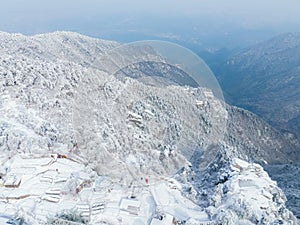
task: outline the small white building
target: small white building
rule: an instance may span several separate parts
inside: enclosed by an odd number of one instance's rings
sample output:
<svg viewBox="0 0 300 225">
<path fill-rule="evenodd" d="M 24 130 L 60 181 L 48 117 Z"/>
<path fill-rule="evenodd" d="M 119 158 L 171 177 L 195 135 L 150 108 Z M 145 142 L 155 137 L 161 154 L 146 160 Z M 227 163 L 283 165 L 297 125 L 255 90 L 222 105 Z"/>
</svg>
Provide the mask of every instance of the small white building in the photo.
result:
<svg viewBox="0 0 300 225">
<path fill-rule="evenodd" d="M 78 212 L 79 212 L 82 217 L 89 217 L 90 215 L 90 208 L 89 204 L 84 203 L 80 203 L 76 205 L 76 208 Z"/>
<path fill-rule="evenodd" d="M 124 198 L 122 198 L 120 204 L 120 210 L 122 210 L 128 212 L 129 214 L 138 215 L 140 210 L 141 202 L 140 202 L 136 200 Z"/>
<path fill-rule="evenodd" d="M 51 189 L 46 191 L 44 197 L 43 195 L 42 200 L 43 200 L 50 202 L 57 203 L 61 200 L 61 189 L 57 188 L 55 189 Z"/>
<path fill-rule="evenodd" d="M 93 204 L 91 208 L 91 214 L 93 215 L 103 212 L 105 208 L 105 203 L 103 202 L 97 202 Z"/>
<path fill-rule="evenodd" d="M 61 189 L 59 188 L 55 189 L 51 189 L 46 191 L 45 193 L 48 195 L 58 195 L 58 197 L 61 193 Z"/>
<path fill-rule="evenodd" d="M 57 195 L 45 195 L 42 197 L 42 201 L 43 200 L 50 202 L 57 203 L 60 201 L 61 197 Z"/>
<path fill-rule="evenodd" d="M 201 100 L 197 100 L 196 103 L 196 107 L 199 108 L 204 108 L 208 105 L 208 101 Z"/>
<path fill-rule="evenodd" d="M 214 95 L 212 91 L 210 90 L 205 90 L 203 93 L 206 98 L 210 99 L 214 98 Z"/>
<path fill-rule="evenodd" d="M 142 125 L 142 116 L 139 115 L 135 113 L 131 112 L 129 112 L 128 119 L 128 120 L 132 122 L 139 127 L 143 126 Z"/>
<path fill-rule="evenodd" d="M 20 186 L 21 182 L 21 177 L 15 174 L 8 174 L 5 179 L 4 183 L 4 187 L 11 188 L 18 188 Z"/>
<path fill-rule="evenodd" d="M 59 177 L 55 179 L 54 182 L 55 183 L 64 183 L 69 179 L 66 177 Z"/>
<path fill-rule="evenodd" d="M 45 175 L 41 177 L 40 180 L 41 182 L 48 183 L 52 183 L 53 182 L 53 178 L 51 176 L 47 176 Z"/>
</svg>

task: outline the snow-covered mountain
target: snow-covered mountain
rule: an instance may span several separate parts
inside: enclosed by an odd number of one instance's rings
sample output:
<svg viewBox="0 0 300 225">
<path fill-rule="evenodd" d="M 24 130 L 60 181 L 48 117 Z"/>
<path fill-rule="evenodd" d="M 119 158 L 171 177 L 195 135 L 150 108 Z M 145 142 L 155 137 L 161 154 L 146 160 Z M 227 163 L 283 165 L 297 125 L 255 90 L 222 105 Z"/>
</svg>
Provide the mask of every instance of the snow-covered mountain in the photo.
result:
<svg viewBox="0 0 300 225">
<path fill-rule="evenodd" d="M 200 199 L 198 202 L 204 202 L 208 205 L 205 206 L 210 218 L 214 218 L 221 224 L 275 224 L 286 223 L 283 221 L 290 221 L 287 223 L 297 223 L 292 219 L 294 218 L 284 205 L 286 198 L 284 194 L 277 186 L 276 182 L 272 181 L 260 165 L 249 163 L 233 157 L 232 153 L 218 154 L 213 164 L 203 171 L 192 170 L 193 172 L 186 170 L 189 175 L 188 180 L 196 190 Z"/>
<path fill-rule="evenodd" d="M 29 37 L 24 36 L 21 34 L 11 34 L 2 32 L 0 33 L 1 45 L 1 52 L 10 55 L 22 55 L 32 59 L 37 59 L 56 62 L 62 60 L 75 62 L 81 65 L 89 65 L 106 51 L 119 45 L 117 42 L 102 40 L 81 35 L 77 33 L 67 32 L 57 32 L 46 34 L 37 35 Z"/>
<path fill-rule="evenodd" d="M 150 199 L 146 222 L 136 224 L 150 224 L 151 219 L 159 223 L 160 214 L 173 216 L 173 223 L 202 224 L 274 224 L 279 223 L 296 224 L 296 219 L 285 207 L 285 196 L 259 165 L 251 164 L 235 158 L 262 163 L 289 162 L 299 162 L 298 143 L 289 137 L 285 137 L 254 115 L 244 110 L 228 106 L 216 98 L 206 95 L 210 91 L 204 88 L 170 85 L 161 88 L 130 78 L 119 79 L 106 73 L 97 67 L 102 54 L 119 45 L 118 43 L 90 38 L 75 33 L 63 32 L 28 37 L 18 34 L 0 33 L 0 114 L 0 145 L 2 165 L 0 173 L 4 187 L 0 187 L 1 198 L 5 199 L 10 189 L 5 186 L 9 174 L 20 174 L 18 159 L 27 169 L 32 166 L 39 180 L 28 178 L 29 174 L 22 174 L 27 184 L 45 186 L 39 182 L 47 178 L 39 177 L 41 165 L 31 161 L 27 166 L 18 156 L 45 158 L 56 157 L 58 163 L 61 158 L 73 159 L 79 165 L 75 171 L 76 165 L 64 168 L 79 173 L 98 172 L 86 175 L 82 187 L 78 177 L 76 185 L 91 195 L 96 193 L 97 181 L 105 176 L 110 177 L 112 185 L 121 197 L 128 190 L 132 180 L 137 181 L 137 189 L 146 187 L 146 193 L 137 190 L 136 198 L 140 201 L 146 196 Z M 66 192 L 61 191 L 57 195 L 74 207 L 82 201 L 84 191 Z M 164 197 L 155 194 L 160 181 L 167 180 L 163 189 L 174 203 L 178 201 L 193 201 L 168 208 L 164 207 Z M 12 213 L 20 212 L 22 205 L 15 197 L 20 195 L 12 191 L 12 201 L 17 207 L 11 207 L 10 200 L 1 202 L 1 209 L 10 209 Z M 115 206 L 110 210 L 107 206 L 104 214 L 89 218 L 96 224 L 97 219 L 117 215 L 125 221 L 129 218 L 117 212 Z M 173 175 L 180 183 L 174 188 L 180 190 L 177 194 L 170 189 L 170 182 L 167 177 Z M 23 215 L 33 224 L 46 218 L 29 215 L 22 209 Z M 39 215 L 44 215 L 39 211 L 46 200 L 40 193 L 35 198 L 43 202 L 34 205 Z M 74 174 L 62 172 L 66 183 L 72 183 Z M 101 190 L 106 197 L 107 204 L 121 199 L 109 197 L 106 189 Z M 63 212 L 63 208 L 52 211 L 51 217 Z M 26 196 L 26 188 L 21 181 L 21 189 L 22 196 Z M 52 180 L 45 189 L 56 187 L 52 176 Z M 202 219 L 195 216 L 191 208 L 203 215 Z M 110 220 L 108 224 L 123 224 L 118 220 Z M 52 170 L 51 164 L 46 164 L 47 170 Z M 116 180 L 123 184 L 116 188 Z M 84 201 L 91 207 L 89 200 Z M 66 186 L 59 186 L 60 190 Z"/>
</svg>

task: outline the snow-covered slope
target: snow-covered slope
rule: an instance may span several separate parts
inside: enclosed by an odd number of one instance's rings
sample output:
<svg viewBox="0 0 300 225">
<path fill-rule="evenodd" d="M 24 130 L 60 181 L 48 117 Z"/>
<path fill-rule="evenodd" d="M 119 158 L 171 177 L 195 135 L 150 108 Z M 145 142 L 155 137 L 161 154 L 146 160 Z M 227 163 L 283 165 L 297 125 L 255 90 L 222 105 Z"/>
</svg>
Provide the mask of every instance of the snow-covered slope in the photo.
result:
<svg viewBox="0 0 300 225">
<path fill-rule="evenodd" d="M 69 32 L 57 32 L 32 36 L 28 37 L 21 34 L 12 34 L 0 32 L 0 39 L 1 41 L 0 46 L 2 54 L 5 53 L 9 55 L 22 55 L 33 59 L 57 61 L 62 61 L 60 60 L 75 62 L 83 66 L 87 66 L 91 65 L 93 61 L 102 55 L 106 51 L 119 45 L 117 42 L 102 40 L 81 35 L 77 33 Z"/>
<path fill-rule="evenodd" d="M 260 165 L 254 163 L 250 163 L 230 156 L 226 153 L 222 155 L 220 154 L 210 166 L 206 170 L 195 172 L 198 169 L 186 170 L 187 178 L 193 185 L 199 193 L 198 198 L 198 202 L 203 205 L 210 217 L 215 220 L 220 224 L 297 224 L 297 220 L 285 206 L 286 198 L 283 192 L 277 186 L 276 182 L 272 181 L 268 175 Z"/>
<path fill-rule="evenodd" d="M 189 202 L 188 198 L 198 205 L 195 210 L 204 217 L 199 219 L 192 211 L 178 212 L 190 207 L 192 203 L 180 204 L 175 208 L 154 207 L 147 209 L 149 218 L 145 224 L 149 224 L 154 217 L 160 218 L 159 213 L 172 216 L 177 220 L 184 221 L 188 224 L 199 224 L 199 220 L 205 222 L 222 221 L 222 211 L 230 210 L 236 214 L 232 223 L 241 220 L 256 221 L 250 217 L 241 217 L 234 202 L 245 201 L 245 213 L 249 211 L 263 224 L 276 223 L 275 218 L 286 222 L 294 218 L 284 207 L 284 196 L 258 165 L 254 166 L 237 160 L 247 173 L 235 170 L 215 157 L 223 149 L 233 157 L 238 157 L 249 160 L 273 162 L 279 159 L 286 161 L 296 160 L 294 155 L 288 153 L 284 147 L 288 141 L 276 133 L 271 133 L 268 125 L 256 118 L 255 123 L 262 124 L 256 132 L 260 135 L 252 136 L 253 132 L 247 132 L 248 126 L 242 123 L 251 123 L 251 113 L 245 118 L 243 110 L 226 110 L 226 106 L 216 98 L 207 97 L 204 93 L 210 91 L 205 89 L 170 85 L 164 88 L 157 88 L 129 78 L 120 80 L 95 68 L 95 57 L 99 58 L 105 52 L 119 44 L 113 42 L 98 40 L 67 32 L 50 33 L 31 37 L 1 33 L 0 58 L 0 136 L 1 174 L 4 182 L 8 177 L 8 171 L 19 167 L 4 161 L 12 161 L 21 154 L 27 157 L 49 158 L 51 153 L 62 158 L 68 157 L 75 160 L 83 171 L 97 171 L 98 175 L 89 178 L 90 186 L 104 175 L 109 175 L 114 185 L 121 182 L 121 186 L 114 189 L 119 191 L 119 199 L 108 199 L 113 196 L 102 189 L 107 195 L 108 206 L 105 211 L 112 217 L 119 208 L 121 199 L 127 197 L 123 192 L 132 189 L 131 180 L 137 182 L 137 187 L 147 188 L 149 196 L 155 198 L 153 188 L 182 167 L 189 168 L 181 178 L 179 192 L 173 193 L 168 184 L 165 193 L 177 201 Z M 254 204 L 252 200 L 244 198 L 238 191 L 246 192 L 250 189 L 261 191 L 265 188 L 271 193 L 280 193 L 279 199 L 264 199 L 262 192 L 257 198 L 264 200 L 253 206 L 253 210 L 247 206 Z M 218 198 L 218 183 L 208 181 L 223 171 L 230 175 L 224 189 L 229 188 L 231 192 L 221 193 L 222 197 L 218 204 L 213 204 L 211 199 Z M 258 186 L 242 190 L 234 183 L 238 180 L 252 179 L 256 172 L 251 170 L 259 167 Z M 232 130 L 225 130 L 225 140 L 222 139 L 224 122 L 229 118 L 229 124 L 233 125 L 232 115 L 238 115 L 239 123 L 235 123 Z M 82 200 L 81 192 L 73 195 L 73 207 Z M 8 187 L 0 187 L 3 199 L 10 192 Z M 37 210 L 45 204 L 42 195 L 35 196 L 43 202 L 37 206 Z M 63 208 L 56 207 L 58 211 L 53 211 L 51 217 L 63 212 Z M 1 205 L 3 210 L 11 203 L 4 201 Z M 22 205 L 18 203 L 19 208 L 12 209 L 11 213 L 17 213 Z M 275 213 L 265 210 L 266 205 L 271 207 Z M 137 195 L 139 200 L 144 199 L 141 191 Z M 91 198 L 95 193 L 89 189 L 87 192 Z M 39 181 L 34 179 L 33 185 L 40 185 Z M 36 218 L 31 215 L 29 219 L 32 223 Z M 203 170 L 207 179 L 202 181 Z M 118 219 L 111 224 L 121 224 Z M 90 200 L 87 200 L 88 207 L 92 207 Z M 67 180 L 74 175 L 66 174 Z M 205 190 L 208 194 L 201 198 Z M 53 204 L 62 207 L 63 203 Z M 267 217 L 264 223 L 261 217 Z M 187 152 L 180 151 L 183 147 Z M 63 193 L 63 198 L 69 199 Z M 86 90 L 82 87 L 92 88 Z M 259 140 L 264 137 L 264 141 Z"/>
<path fill-rule="evenodd" d="M 67 224 L 69 220 L 83 223 L 119 225 L 124 224 L 185 224 L 189 225 L 208 224 L 296 224 L 296 219 L 286 208 L 284 204 L 286 200 L 283 193 L 269 177 L 262 167 L 256 164 L 251 164 L 235 158 L 221 165 L 223 170 L 211 172 L 212 179 L 205 182 L 217 182 L 212 190 L 209 186 L 202 186 L 202 192 L 210 192 L 208 205 L 201 207 L 183 195 L 189 193 L 186 189 L 187 182 L 181 183 L 173 179 L 167 178 L 154 185 L 142 185 L 135 182 L 130 189 L 123 184 L 112 180 L 108 177 L 98 176 L 91 168 L 80 163 L 79 158 L 70 153 L 66 155 L 58 154 L 49 154 L 44 156 L 20 154 L 11 157 L 4 165 L 10 169 L 8 177 L 22 180 L 15 188 L 8 187 L 10 179 L 1 180 L 0 197 L 0 210 L 4 213 L 26 221 L 32 224 Z M 9 217 L 0 216 L 4 222 L 8 221 Z M 188 177 L 186 173 L 180 177 Z M 220 160 L 213 163 L 222 163 Z"/>
</svg>

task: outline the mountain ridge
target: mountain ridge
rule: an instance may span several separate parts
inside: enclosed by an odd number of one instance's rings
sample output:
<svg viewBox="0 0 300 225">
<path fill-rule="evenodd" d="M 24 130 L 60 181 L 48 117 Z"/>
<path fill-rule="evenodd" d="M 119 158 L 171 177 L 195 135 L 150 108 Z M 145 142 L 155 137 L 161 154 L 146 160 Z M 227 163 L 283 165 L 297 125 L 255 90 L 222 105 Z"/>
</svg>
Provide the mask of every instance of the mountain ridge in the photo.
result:
<svg viewBox="0 0 300 225">
<path fill-rule="evenodd" d="M 88 119 L 97 119 L 101 129 L 91 126 L 88 134 L 98 134 L 94 131 L 100 131 L 101 144 L 92 142 L 90 148 L 96 150 L 93 155 L 88 152 L 80 152 L 86 155 L 87 161 L 91 167 L 101 173 L 103 167 L 100 160 L 110 159 L 111 155 L 105 155 L 99 160 L 98 151 L 113 148 L 113 153 L 124 150 L 134 154 L 131 143 L 135 144 L 135 151 L 144 147 L 150 146 L 149 150 L 156 146 L 149 154 L 171 163 L 177 163 L 172 160 L 172 146 L 159 146 L 155 141 L 148 143 L 147 129 L 160 128 L 154 124 L 164 124 L 171 132 L 162 137 L 166 145 L 170 140 L 181 141 L 179 137 L 187 137 L 189 130 L 184 129 L 184 125 L 197 131 L 198 122 L 201 129 L 201 136 L 189 141 L 194 144 L 195 140 L 202 142 L 198 159 L 201 163 L 201 151 L 211 152 L 225 149 L 231 157 L 239 157 L 246 160 L 264 163 L 274 163 L 279 158 L 287 162 L 297 161 L 290 148 L 287 144 L 290 140 L 274 130 L 264 122 L 247 111 L 220 104 L 218 99 L 214 99 L 207 105 L 197 109 L 195 100 L 203 98 L 202 88 L 190 88 L 171 85 L 167 87 L 168 92 L 163 92 L 162 89 L 151 88 L 135 80 L 128 78 L 122 81 L 106 74 L 94 67 L 88 68 L 94 62 L 92 57 L 79 55 L 87 52 L 79 51 L 75 54 L 68 54 L 60 58 L 47 57 L 47 52 L 41 52 L 39 48 L 31 48 L 27 46 L 28 41 L 18 44 L 23 47 L 24 52 L 20 53 L 17 48 L 15 52 L 4 45 L 0 47 L 6 53 L 0 56 L 0 85 L 1 99 L 0 110 L 5 116 L 0 122 L 0 144 L 1 154 L 8 158 L 20 153 L 37 154 L 45 154 L 54 151 L 76 150 L 78 136 L 74 135 L 73 108 L 76 103 L 75 98 L 78 93 L 78 86 L 85 82 L 93 88 L 95 84 L 96 92 L 86 92 L 94 94 L 96 98 L 90 98 L 89 104 L 84 105 L 87 109 L 91 109 L 99 103 L 97 96 L 111 104 L 118 108 L 95 108 L 100 110 L 96 113 L 92 110 L 88 110 L 89 114 L 77 123 L 89 125 Z M 229 115 L 228 131 L 225 131 L 225 138 L 220 147 L 213 142 L 220 126 L 218 120 L 214 120 L 214 115 L 223 117 L 228 111 Z M 130 163 L 140 163 L 147 162 L 149 156 L 137 151 L 133 156 L 140 155 L 142 159 L 136 159 L 132 157 L 125 158 Z M 184 116 L 182 106 L 175 104 L 192 102 L 190 111 Z M 136 103 L 127 106 L 126 100 L 128 96 L 136 96 L 142 94 L 137 99 Z M 217 156 L 208 169 L 218 171 L 213 164 L 220 162 Z M 113 47 L 109 41 L 105 49 L 97 52 L 105 52 Z M 197 123 L 190 125 L 191 121 L 186 116 L 193 118 Z M 170 101 L 175 98 L 180 103 Z M 200 167 L 196 161 L 193 166 Z M 157 118 L 157 123 L 150 118 Z M 117 128 L 124 128 L 123 123 L 127 128 L 123 130 Z M 191 173 L 199 173 L 197 169 Z M 130 119 L 129 114 L 136 118 Z M 93 47 L 95 42 L 88 45 Z M 116 118 L 121 113 L 122 117 Z M 91 82 L 98 79 L 96 83 Z M 123 134 L 128 131 L 127 136 Z M 120 159 L 125 156 L 120 155 Z M 236 221 L 240 220 L 236 216 Z M 122 123 L 118 122 L 123 119 Z M 40 57 L 36 58 L 40 53 Z"/>
</svg>

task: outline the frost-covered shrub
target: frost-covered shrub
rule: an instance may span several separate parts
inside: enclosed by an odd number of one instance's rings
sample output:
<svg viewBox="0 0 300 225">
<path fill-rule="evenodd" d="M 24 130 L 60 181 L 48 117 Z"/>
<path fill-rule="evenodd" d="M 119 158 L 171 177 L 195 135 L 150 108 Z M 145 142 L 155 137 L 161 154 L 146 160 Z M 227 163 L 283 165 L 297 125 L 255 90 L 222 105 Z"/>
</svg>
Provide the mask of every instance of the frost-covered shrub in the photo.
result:
<svg viewBox="0 0 300 225">
<path fill-rule="evenodd" d="M 47 224 L 56 225 L 73 225 L 88 224 L 88 220 L 82 217 L 78 211 L 74 210 L 67 210 L 69 211 L 64 211 L 52 218 L 49 218 L 47 222 Z"/>
</svg>

